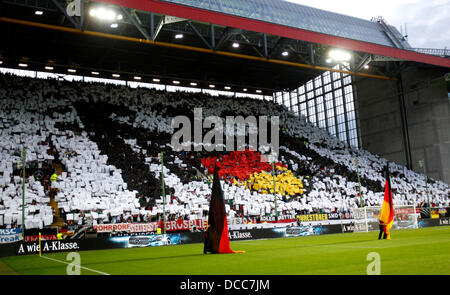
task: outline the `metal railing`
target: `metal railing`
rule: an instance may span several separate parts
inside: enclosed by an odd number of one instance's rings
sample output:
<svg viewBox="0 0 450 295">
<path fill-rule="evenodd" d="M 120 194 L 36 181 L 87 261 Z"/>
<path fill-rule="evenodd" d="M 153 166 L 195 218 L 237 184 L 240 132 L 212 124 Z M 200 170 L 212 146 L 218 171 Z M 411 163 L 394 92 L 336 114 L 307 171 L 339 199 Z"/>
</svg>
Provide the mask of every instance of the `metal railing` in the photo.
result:
<svg viewBox="0 0 450 295">
<path fill-rule="evenodd" d="M 432 55 L 449 58 L 450 56 L 450 49 L 445 49 L 447 48 L 442 49 L 424 48 L 413 48 L 410 50 L 420 53 Z"/>
</svg>

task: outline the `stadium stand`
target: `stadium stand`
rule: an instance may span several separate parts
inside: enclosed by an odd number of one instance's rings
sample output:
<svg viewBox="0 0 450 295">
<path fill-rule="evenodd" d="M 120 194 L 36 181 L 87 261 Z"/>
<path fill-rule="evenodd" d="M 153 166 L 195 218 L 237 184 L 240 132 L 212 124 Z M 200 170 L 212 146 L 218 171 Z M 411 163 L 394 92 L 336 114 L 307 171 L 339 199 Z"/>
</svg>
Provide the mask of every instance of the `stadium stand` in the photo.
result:
<svg viewBox="0 0 450 295">
<path fill-rule="evenodd" d="M 293 190 L 286 185 L 277 198 L 277 210 L 282 216 L 315 213 L 348 212 L 351 208 L 359 206 L 358 185 L 354 160 L 358 158 L 363 200 L 366 205 L 380 206 L 384 195 L 383 169 L 388 161 L 363 150 L 354 149 L 281 106 L 271 102 L 245 98 L 217 97 L 199 93 L 167 92 L 159 90 L 102 84 L 33 79 L 6 75 L 0 75 L 0 228 L 20 227 L 22 216 L 22 172 L 17 165 L 20 161 L 23 147 L 27 148 L 27 158 L 25 225 L 27 229 L 40 228 L 57 225 L 68 228 L 106 223 L 155 221 L 162 219 L 161 176 L 161 165 L 158 160 L 158 153 L 165 152 L 164 173 L 165 191 L 169 198 L 166 210 L 169 220 L 202 218 L 207 215 L 208 199 L 211 191 L 205 159 L 231 156 L 226 152 L 207 152 L 173 151 L 169 141 L 174 131 L 170 123 L 175 116 L 186 115 L 192 118 L 194 108 L 201 107 L 205 116 L 241 116 L 255 115 L 280 116 L 280 156 L 276 171 L 279 184 L 296 180 L 302 190 Z M 242 178 L 232 172 L 222 177 L 228 217 L 245 217 L 258 219 L 275 214 L 273 190 L 263 183 L 264 175 L 250 174 Z M 426 202 L 425 177 L 394 163 L 390 163 L 395 205 L 415 205 L 420 208 Z M 450 185 L 428 178 L 428 189 L 434 207 L 449 207 Z M 59 180 L 49 182 L 49 177 L 56 171 Z M 261 173 L 272 173 L 265 168 L 254 172 Z M 246 159 L 255 155 L 247 151 Z M 199 143 L 187 142 L 190 146 Z M 262 180 L 255 186 L 258 177 Z M 248 167 L 255 168 L 251 162 Z"/>
</svg>

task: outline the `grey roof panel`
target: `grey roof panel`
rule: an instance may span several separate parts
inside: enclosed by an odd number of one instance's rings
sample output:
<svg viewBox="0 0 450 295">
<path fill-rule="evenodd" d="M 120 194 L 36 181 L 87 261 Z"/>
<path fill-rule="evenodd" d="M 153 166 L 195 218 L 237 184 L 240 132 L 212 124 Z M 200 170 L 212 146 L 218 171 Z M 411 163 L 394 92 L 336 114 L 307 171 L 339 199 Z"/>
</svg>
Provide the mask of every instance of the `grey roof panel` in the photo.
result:
<svg viewBox="0 0 450 295">
<path fill-rule="evenodd" d="M 383 45 L 393 47 L 395 47 L 381 27 L 378 23 L 354 17 L 327 11 L 302 5 L 280 0 L 165 0 L 163 1 L 177 4 L 248 18 L 306 30 L 340 37 Z M 389 26 L 391 30 L 396 36 L 402 38 L 396 27 Z M 411 47 L 405 42 L 401 42 L 407 48 Z"/>
</svg>

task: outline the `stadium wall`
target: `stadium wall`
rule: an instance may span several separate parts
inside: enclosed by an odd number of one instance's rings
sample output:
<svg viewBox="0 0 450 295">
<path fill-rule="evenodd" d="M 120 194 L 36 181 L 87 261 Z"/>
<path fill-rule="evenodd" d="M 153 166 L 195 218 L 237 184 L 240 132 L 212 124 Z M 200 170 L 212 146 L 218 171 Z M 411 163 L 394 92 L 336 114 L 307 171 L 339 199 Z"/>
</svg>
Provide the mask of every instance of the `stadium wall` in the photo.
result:
<svg viewBox="0 0 450 295">
<path fill-rule="evenodd" d="M 419 165 L 419 160 L 425 160 L 427 176 L 450 183 L 450 104 L 448 93 L 448 86 L 445 81 L 444 76 L 449 69 L 432 67 L 410 67 L 402 71 L 400 82 L 388 81 L 366 78 L 356 78 L 354 82 L 358 110 L 362 148 L 398 164 L 403 165 L 419 173 L 423 173 L 423 169 Z"/>
</svg>

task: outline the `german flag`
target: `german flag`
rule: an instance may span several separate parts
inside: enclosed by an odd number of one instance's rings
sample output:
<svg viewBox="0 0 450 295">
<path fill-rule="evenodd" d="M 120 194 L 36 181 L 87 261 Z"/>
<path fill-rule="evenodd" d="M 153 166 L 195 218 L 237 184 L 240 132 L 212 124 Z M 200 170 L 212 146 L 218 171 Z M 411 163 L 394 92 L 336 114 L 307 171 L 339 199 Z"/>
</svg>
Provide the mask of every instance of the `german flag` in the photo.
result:
<svg viewBox="0 0 450 295">
<path fill-rule="evenodd" d="M 223 193 L 220 183 L 217 166 L 214 170 L 213 184 L 209 210 L 208 223 L 204 244 L 204 254 L 208 252 L 217 254 L 230 253 L 243 253 L 243 251 L 233 251 L 230 246 L 229 235 L 227 221 L 227 216 L 225 211 L 225 207 Z"/>
<path fill-rule="evenodd" d="M 389 231 L 392 227 L 393 225 L 394 215 L 393 198 L 391 186 L 390 182 L 390 178 L 388 166 L 386 168 L 386 174 L 385 193 L 381 211 L 380 216 L 380 222 L 384 227 L 384 232 L 387 236 L 387 239 L 390 239 L 390 235 Z"/>
</svg>

